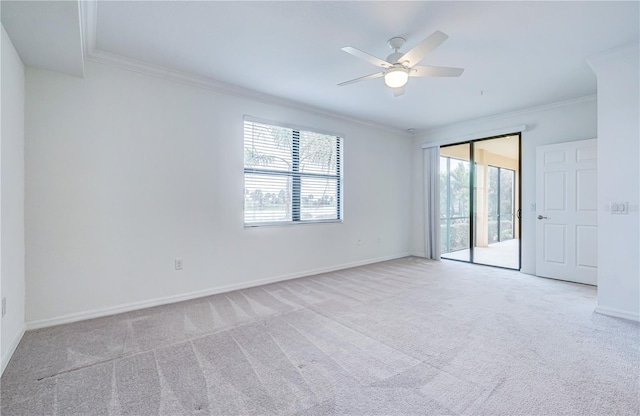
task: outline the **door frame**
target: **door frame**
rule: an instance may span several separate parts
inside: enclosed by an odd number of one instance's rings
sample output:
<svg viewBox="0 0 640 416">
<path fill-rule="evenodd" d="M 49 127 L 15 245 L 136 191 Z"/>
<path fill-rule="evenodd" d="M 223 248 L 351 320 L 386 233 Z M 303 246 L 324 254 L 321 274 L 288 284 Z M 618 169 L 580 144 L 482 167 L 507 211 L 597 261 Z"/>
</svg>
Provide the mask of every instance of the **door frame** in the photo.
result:
<svg viewBox="0 0 640 416">
<path fill-rule="evenodd" d="M 522 189 L 521 185 L 522 181 L 522 133 L 518 130 L 517 132 L 502 134 L 495 136 L 486 137 L 454 143 L 450 143 L 440 146 L 440 148 L 468 144 L 469 149 L 469 228 L 469 260 L 454 259 L 443 257 L 447 260 L 476 264 L 505 269 L 521 271 L 522 263 Z M 518 174 L 515 179 L 514 184 L 514 191 L 517 195 L 517 204 L 518 208 L 514 214 L 514 223 L 517 219 L 518 237 L 518 265 L 517 269 L 503 266 L 474 262 L 475 234 L 476 234 L 475 225 L 475 191 L 474 187 L 475 183 L 475 143 L 485 141 L 502 138 L 511 136 L 517 136 L 518 144 Z"/>
</svg>

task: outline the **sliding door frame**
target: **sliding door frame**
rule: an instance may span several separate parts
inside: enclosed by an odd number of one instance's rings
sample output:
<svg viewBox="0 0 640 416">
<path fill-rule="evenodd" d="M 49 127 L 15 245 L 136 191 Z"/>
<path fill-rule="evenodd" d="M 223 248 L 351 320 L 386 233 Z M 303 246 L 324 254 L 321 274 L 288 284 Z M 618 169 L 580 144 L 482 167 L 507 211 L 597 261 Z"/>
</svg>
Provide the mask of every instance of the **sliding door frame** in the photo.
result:
<svg viewBox="0 0 640 416">
<path fill-rule="evenodd" d="M 512 270 L 521 270 L 522 260 L 522 226 L 521 222 L 522 202 L 522 193 L 521 189 L 522 175 L 522 132 L 515 132 L 513 133 L 503 134 L 496 136 L 492 136 L 439 146 L 442 148 L 466 144 L 469 144 L 469 260 L 452 259 L 446 258 L 444 259 Z M 511 136 L 517 136 L 518 146 L 518 173 L 514 181 L 514 191 L 517 196 L 517 205 L 518 209 L 514 211 L 514 223 L 517 219 L 518 251 L 518 268 L 514 269 L 509 267 L 474 262 L 475 236 L 476 232 L 475 227 L 475 215 L 476 211 L 475 186 L 476 167 L 475 156 L 475 143 L 485 141 L 502 138 Z M 514 228 L 514 239 L 516 233 Z"/>
</svg>

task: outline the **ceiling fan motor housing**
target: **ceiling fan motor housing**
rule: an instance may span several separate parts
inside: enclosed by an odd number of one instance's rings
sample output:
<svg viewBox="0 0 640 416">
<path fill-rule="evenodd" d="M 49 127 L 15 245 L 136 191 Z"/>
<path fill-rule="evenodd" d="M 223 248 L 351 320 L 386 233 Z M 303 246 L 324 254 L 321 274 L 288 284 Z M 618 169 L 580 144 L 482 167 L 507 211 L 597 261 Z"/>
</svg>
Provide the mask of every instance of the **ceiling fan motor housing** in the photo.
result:
<svg viewBox="0 0 640 416">
<path fill-rule="evenodd" d="M 405 39 L 401 37 L 394 37 L 388 40 L 388 44 L 391 49 L 394 49 L 394 52 L 387 57 L 386 61 L 392 64 L 399 63 L 403 64 L 404 67 L 406 64 L 398 61 L 405 54 L 398 51 L 405 43 Z"/>
<path fill-rule="evenodd" d="M 406 66 L 406 62 L 399 62 L 399 60 L 404 54 L 405 53 L 398 52 L 394 52 L 387 57 L 386 61 L 392 64 L 398 63 L 404 65 L 402 66 Z"/>
</svg>

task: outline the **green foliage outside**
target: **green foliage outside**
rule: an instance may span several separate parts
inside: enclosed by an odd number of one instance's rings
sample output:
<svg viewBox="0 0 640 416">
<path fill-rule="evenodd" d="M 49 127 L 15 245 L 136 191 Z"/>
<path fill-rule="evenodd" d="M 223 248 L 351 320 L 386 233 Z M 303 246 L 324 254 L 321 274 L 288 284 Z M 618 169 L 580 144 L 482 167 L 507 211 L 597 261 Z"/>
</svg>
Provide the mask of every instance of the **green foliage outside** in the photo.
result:
<svg viewBox="0 0 640 416">
<path fill-rule="evenodd" d="M 469 162 L 447 157 L 440 157 L 440 183 L 441 252 L 446 253 L 470 248 L 469 217 L 470 213 L 469 200 Z M 513 170 L 488 166 L 488 242 L 493 243 L 514 238 L 514 190 L 515 174 Z M 498 236 L 498 221 L 500 217 L 500 236 Z M 500 189 L 498 193 L 498 182 Z"/>
<path fill-rule="evenodd" d="M 332 216 L 335 217 L 335 212 L 337 193 L 337 179 L 304 177 L 304 173 L 336 175 L 338 158 L 336 151 L 336 137 L 312 132 L 303 131 L 299 133 L 299 138 L 294 138 L 294 132 L 290 129 L 274 126 L 260 125 L 260 129 L 253 132 L 253 141 L 249 142 L 245 141 L 244 154 L 245 167 L 279 171 L 290 173 L 280 177 L 281 183 L 277 192 L 269 192 L 262 189 L 245 190 L 245 211 L 283 211 L 283 219 L 291 218 L 294 176 L 300 178 L 301 193 L 298 197 L 300 201 L 301 219 L 311 219 L 312 215 L 309 211 L 315 209 L 317 215 L 323 216 L 324 207 L 334 207 Z M 294 168 L 303 175 L 298 176 L 294 172 Z M 298 145 L 297 154 L 293 148 Z M 304 192 L 305 189 L 313 192 Z"/>
</svg>

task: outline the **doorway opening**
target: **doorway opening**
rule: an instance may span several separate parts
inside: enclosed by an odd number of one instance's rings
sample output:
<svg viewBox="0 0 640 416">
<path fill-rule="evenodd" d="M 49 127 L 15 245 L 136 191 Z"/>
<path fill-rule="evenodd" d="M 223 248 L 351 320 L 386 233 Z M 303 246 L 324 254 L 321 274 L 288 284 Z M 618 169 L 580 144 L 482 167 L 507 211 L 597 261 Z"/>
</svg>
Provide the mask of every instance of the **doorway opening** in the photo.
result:
<svg viewBox="0 0 640 416">
<path fill-rule="evenodd" d="M 521 265 L 520 226 L 520 134 L 518 133 L 440 147 L 440 202 L 441 258 L 519 270 Z"/>
</svg>

